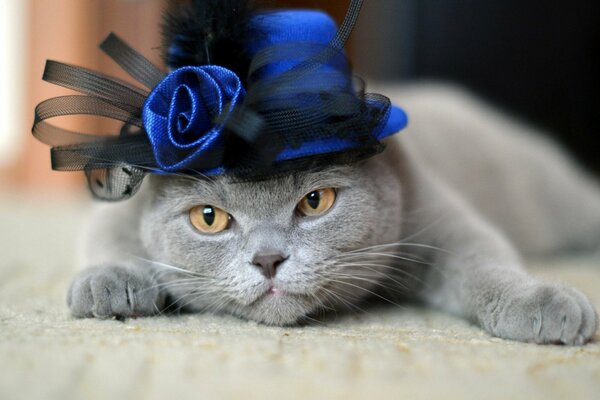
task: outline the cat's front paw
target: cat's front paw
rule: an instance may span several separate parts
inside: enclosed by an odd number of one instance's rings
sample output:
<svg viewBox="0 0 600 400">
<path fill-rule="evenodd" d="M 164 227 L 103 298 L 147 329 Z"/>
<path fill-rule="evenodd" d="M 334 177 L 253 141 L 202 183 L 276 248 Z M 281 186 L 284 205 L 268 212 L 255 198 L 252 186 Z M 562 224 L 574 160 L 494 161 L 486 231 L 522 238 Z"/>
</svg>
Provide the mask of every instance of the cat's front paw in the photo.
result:
<svg viewBox="0 0 600 400">
<path fill-rule="evenodd" d="M 500 337 L 515 340 L 545 344 L 552 343 L 556 344 L 581 345 L 591 339 L 598 327 L 598 315 L 589 300 L 577 290 L 568 287 L 544 284 L 534 284 L 523 288 L 513 287 L 505 292 L 491 310 L 486 326 L 492 333 Z"/>
<path fill-rule="evenodd" d="M 74 317 L 89 317 L 104 318 L 117 317 L 121 318 L 151 315 L 157 313 L 163 305 L 164 299 L 154 279 L 145 272 L 121 267 L 99 267 L 85 269 L 73 281 L 68 291 L 67 303 Z"/>
</svg>

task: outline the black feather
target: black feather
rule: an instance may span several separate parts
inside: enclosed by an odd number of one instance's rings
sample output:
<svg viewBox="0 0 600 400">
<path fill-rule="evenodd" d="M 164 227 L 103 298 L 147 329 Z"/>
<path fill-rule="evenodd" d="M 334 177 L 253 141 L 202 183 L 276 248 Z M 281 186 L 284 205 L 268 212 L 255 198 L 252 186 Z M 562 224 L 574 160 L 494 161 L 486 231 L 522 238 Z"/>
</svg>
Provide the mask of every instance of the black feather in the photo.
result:
<svg viewBox="0 0 600 400">
<path fill-rule="evenodd" d="M 252 15 L 256 10 L 255 2 L 251 0 L 192 0 L 182 5 L 178 1 L 176 6 L 169 7 L 164 15 L 162 28 L 163 38 L 163 56 L 166 64 L 173 69 L 184 66 L 213 64 L 225 67 L 233 71 L 242 78 L 246 77 L 249 65 L 249 58 L 246 51 L 246 44 L 248 39 L 248 23 Z"/>
</svg>

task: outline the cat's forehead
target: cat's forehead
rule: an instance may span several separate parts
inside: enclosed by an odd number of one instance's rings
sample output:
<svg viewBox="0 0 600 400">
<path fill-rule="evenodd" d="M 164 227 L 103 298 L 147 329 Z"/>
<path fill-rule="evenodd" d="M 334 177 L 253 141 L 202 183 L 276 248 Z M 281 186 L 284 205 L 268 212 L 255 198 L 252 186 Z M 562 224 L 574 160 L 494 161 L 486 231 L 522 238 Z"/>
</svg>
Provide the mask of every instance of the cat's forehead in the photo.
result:
<svg viewBox="0 0 600 400">
<path fill-rule="evenodd" d="M 279 175 L 269 179 L 257 180 L 242 179 L 225 175 L 211 178 L 189 178 L 163 179 L 160 185 L 160 197 L 180 201 L 209 203 L 229 208 L 243 209 L 249 206 L 266 209 L 294 203 L 311 191 L 328 187 L 347 187 L 357 182 L 357 169 L 350 165 L 332 167 L 316 171 L 300 171 Z"/>
</svg>

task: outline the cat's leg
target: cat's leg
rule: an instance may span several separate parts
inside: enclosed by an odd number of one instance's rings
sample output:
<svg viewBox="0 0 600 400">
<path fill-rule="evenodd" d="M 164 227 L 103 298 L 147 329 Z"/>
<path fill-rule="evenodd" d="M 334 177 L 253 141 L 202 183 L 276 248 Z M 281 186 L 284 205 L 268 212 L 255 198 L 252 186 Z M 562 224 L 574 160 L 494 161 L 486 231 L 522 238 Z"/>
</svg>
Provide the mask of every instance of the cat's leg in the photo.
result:
<svg viewBox="0 0 600 400">
<path fill-rule="evenodd" d="M 87 317 L 105 318 L 118 317 L 123 318 L 153 315 L 161 311 L 164 305 L 165 297 L 155 279 L 141 268 L 117 266 L 88 267 L 75 277 L 67 293 L 67 303 L 73 316 L 82 318 Z"/>
<path fill-rule="evenodd" d="M 166 296 L 157 278 L 156 270 L 144 260 L 144 251 L 139 242 L 138 222 L 143 195 L 136 199 L 132 199 L 127 202 L 96 207 L 90 219 L 88 228 L 84 238 L 84 244 L 80 262 L 85 267 L 73 280 L 67 294 L 67 303 L 74 317 L 94 317 L 99 318 L 148 316 L 159 313 L 164 307 Z"/>
<path fill-rule="evenodd" d="M 435 248 L 426 255 L 432 264 L 421 293 L 423 299 L 434 306 L 456 313 L 476 322 L 493 335 L 504 338 L 535 343 L 559 343 L 580 345 L 591 339 L 598 327 L 598 317 L 594 308 L 586 297 L 575 289 L 566 286 L 544 283 L 528 275 L 522 267 L 522 263 L 512 245 L 494 228 L 485 221 L 451 190 L 434 179 L 423 179 L 415 187 L 412 199 L 413 207 L 429 203 L 435 198 L 436 205 L 431 207 L 421 207 L 421 213 L 430 214 L 428 218 L 423 215 L 412 223 L 408 233 L 416 233 L 420 242 Z M 434 219 L 439 222 L 431 224 Z"/>
</svg>

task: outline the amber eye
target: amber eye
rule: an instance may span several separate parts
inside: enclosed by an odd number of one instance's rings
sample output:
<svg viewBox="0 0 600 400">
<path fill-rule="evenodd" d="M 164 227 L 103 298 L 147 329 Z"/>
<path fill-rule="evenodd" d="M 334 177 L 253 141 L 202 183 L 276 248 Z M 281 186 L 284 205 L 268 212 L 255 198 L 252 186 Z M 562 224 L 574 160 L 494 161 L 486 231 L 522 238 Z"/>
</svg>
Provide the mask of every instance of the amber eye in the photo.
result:
<svg viewBox="0 0 600 400">
<path fill-rule="evenodd" d="M 300 202 L 297 207 L 297 209 L 303 216 L 317 216 L 323 214 L 331 208 L 336 198 L 336 193 L 334 189 L 330 188 L 326 188 L 313 191 L 307 194 Z"/>
<path fill-rule="evenodd" d="M 228 213 L 216 207 L 208 205 L 202 205 L 192 208 L 189 212 L 190 221 L 194 227 L 202 233 L 213 234 L 221 232 L 229 227 L 231 217 Z"/>
</svg>

